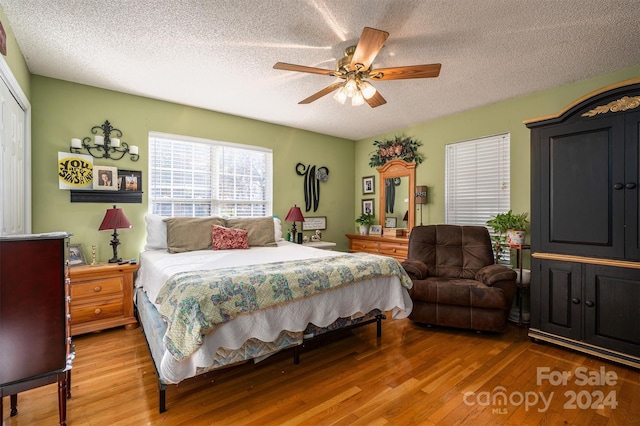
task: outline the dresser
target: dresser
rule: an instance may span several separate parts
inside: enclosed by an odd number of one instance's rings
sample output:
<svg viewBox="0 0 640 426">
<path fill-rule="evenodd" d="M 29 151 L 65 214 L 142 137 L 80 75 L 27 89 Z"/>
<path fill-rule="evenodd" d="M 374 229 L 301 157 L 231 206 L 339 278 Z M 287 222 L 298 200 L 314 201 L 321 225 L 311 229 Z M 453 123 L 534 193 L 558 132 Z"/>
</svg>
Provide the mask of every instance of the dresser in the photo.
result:
<svg viewBox="0 0 640 426">
<path fill-rule="evenodd" d="M 387 256 L 395 258 L 400 261 L 404 261 L 407 257 L 409 240 L 407 237 L 398 237 L 365 235 L 351 234 L 345 234 L 349 241 L 349 252 L 363 252 Z"/>
<path fill-rule="evenodd" d="M 71 320 L 71 334 L 76 335 L 124 325 L 127 329 L 137 328 L 138 324 L 134 315 L 133 304 L 133 275 L 138 268 L 138 264 L 101 264 L 96 266 L 86 265 L 74 266 L 70 268 L 70 284 L 71 300 L 70 304 Z"/>
<path fill-rule="evenodd" d="M 57 382 L 60 424 L 66 424 L 66 400 L 69 396 L 71 366 L 74 355 L 72 350 L 68 318 L 68 285 L 66 264 L 68 249 L 68 233 L 51 233 L 49 234 L 4 236 L 0 238 L 0 400 L 5 396 L 11 396 L 11 416 L 17 415 L 17 394 L 24 391 Z M 5 421 L 0 402 L 0 422 Z"/>
</svg>

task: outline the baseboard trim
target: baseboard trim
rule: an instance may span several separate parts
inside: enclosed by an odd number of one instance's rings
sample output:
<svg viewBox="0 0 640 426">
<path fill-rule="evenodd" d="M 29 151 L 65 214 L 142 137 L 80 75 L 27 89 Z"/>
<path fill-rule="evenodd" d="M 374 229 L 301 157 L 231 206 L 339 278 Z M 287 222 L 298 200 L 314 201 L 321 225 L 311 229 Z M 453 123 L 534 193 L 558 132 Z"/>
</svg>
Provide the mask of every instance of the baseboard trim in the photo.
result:
<svg viewBox="0 0 640 426">
<path fill-rule="evenodd" d="M 630 355 L 600 347 L 542 331 L 534 328 L 530 328 L 528 334 L 531 339 L 543 341 L 585 353 L 614 362 L 626 365 L 640 370 L 640 358 Z"/>
</svg>

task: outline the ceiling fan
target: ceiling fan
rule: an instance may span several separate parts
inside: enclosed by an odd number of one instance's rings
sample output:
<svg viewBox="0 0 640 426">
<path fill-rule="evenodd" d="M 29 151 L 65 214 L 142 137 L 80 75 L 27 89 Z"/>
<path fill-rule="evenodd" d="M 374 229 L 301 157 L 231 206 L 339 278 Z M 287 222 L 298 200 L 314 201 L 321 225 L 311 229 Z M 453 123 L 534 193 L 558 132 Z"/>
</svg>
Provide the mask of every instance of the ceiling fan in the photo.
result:
<svg viewBox="0 0 640 426">
<path fill-rule="evenodd" d="M 386 101 L 367 79 L 376 80 L 391 80 L 438 77 L 442 64 L 431 64 L 407 66 L 373 69 L 371 67 L 373 61 L 389 36 L 388 32 L 368 27 L 365 27 L 356 46 L 351 46 L 345 49 L 344 57 L 337 62 L 335 70 L 331 70 L 279 62 L 274 65 L 274 69 L 302 72 L 337 77 L 345 81 L 338 81 L 299 102 L 299 104 L 308 104 L 332 92 L 337 90 L 334 99 L 343 105 L 348 97 L 352 99 L 352 105 L 362 105 L 365 101 L 373 108 L 385 104 Z"/>
</svg>

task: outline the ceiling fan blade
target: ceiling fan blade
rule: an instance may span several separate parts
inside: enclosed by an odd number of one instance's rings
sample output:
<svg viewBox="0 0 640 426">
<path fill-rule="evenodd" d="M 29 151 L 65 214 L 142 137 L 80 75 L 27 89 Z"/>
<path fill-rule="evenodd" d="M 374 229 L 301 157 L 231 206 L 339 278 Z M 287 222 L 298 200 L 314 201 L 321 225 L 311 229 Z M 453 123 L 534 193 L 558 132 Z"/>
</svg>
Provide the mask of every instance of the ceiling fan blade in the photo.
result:
<svg viewBox="0 0 640 426">
<path fill-rule="evenodd" d="M 318 68 L 299 65 L 291 64 L 279 62 L 274 65 L 274 69 L 284 70 L 309 73 L 325 75 L 334 75 L 336 70 L 331 70 Z"/>
<path fill-rule="evenodd" d="M 391 80 L 438 77 L 441 69 L 441 64 L 431 64 L 385 68 L 380 68 L 373 70 L 369 78 L 376 80 Z"/>
<path fill-rule="evenodd" d="M 375 91 L 377 92 L 369 99 L 365 99 L 368 104 L 373 108 L 386 104 L 386 101 L 382 96 L 379 91 Z"/>
<path fill-rule="evenodd" d="M 362 64 L 362 70 L 367 70 L 370 68 L 371 64 L 383 46 L 386 40 L 389 36 L 388 32 L 375 29 L 369 27 L 365 27 L 362 33 L 352 58 L 350 65 L 353 70 L 357 69 L 356 64 Z"/>
<path fill-rule="evenodd" d="M 340 81 L 338 81 L 329 86 L 328 86 L 314 94 L 303 100 L 298 103 L 300 104 L 308 104 L 332 92 L 344 84 L 344 82 Z"/>
</svg>

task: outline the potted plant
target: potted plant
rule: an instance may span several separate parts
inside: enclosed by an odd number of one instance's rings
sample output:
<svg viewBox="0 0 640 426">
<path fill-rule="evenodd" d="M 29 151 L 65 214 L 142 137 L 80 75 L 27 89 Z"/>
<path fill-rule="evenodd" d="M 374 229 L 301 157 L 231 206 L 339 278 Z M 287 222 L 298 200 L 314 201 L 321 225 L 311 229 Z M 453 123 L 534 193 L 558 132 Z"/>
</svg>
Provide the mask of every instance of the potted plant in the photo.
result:
<svg viewBox="0 0 640 426">
<path fill-rule="evenodd" d="M 517 214 L 510 210 L 507 212 L 498 214 L 486 222 L 486 225 L 493 229 L 494 235 L 492 235 L 492 239 L 494 246 L 496 262 L 503 258 L 503 254 L 507 247 L 513 245 L 523 245 L 525 240 L 527 227 L 529 223 L 527 218 L 528 214 L 527 212 Z"/>
<path fill-rule="evenodd" d="M 356 218 L 355 221 L 360 227 L 360 235 L 367 235 L 369 231 L 369 227 L 375 222 L 375 216 L 371 214 L 363 213 L 360 217 Z"/>
</svg>

